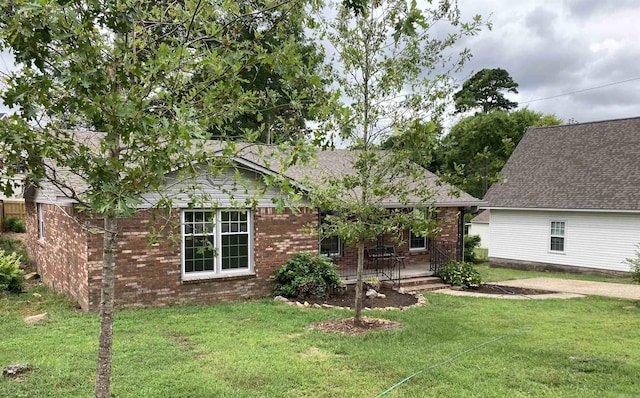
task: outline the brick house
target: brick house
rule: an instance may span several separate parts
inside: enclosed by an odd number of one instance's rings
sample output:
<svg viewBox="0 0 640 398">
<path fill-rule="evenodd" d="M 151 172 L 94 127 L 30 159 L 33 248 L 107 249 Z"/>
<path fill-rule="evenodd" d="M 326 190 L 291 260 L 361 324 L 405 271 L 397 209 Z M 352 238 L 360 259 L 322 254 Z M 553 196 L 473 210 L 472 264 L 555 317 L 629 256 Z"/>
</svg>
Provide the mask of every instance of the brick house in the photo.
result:
<svg viewBox="0 0 640 398">
<path fill-rule="evenodd" d="M 205 304 L 262 297 L 272 293 L 275 270 L 299 251 L 319 252 L 334 257 L 345 278 L 354 264 L 353 249 L 345 246 L 336 238 L 319 242 L 317 236 L 308 232 L 321 223 L 321 211 L 306 206 L 294 213 L 289 210 L 277 213 L 273 199 L 281 193 L 269 187 L 252 208 L 237 208 L 250 194 L 239 191 L 230 201 L 227 191 L 237 175 L 230 172 L 216 177 L 204 176 L 200 185 L 216 203 L 208 208 L 193 208 L 186 199 L 175 201 L 173 210 L 167 216 L 152 208 L 154 194 L 148 196 L 132 218 L 119 220 L 119 235 L 116 262 L 115 301 L 118 306 L 155 306 L 194 303 Z M 85 311 L 95 310 L 99 307 L 102 257 L 102 235 L 91 226 L 101 226 L 101 220 L 78 211 L 71 200 L 62 197 L 54 187 L 43 184 L 40 189 L 29 188 L 25 193 L 29 252 L 45 284 L 74 298 Z M 414 266 L 429 269 L 436 243 L 450 247 L 449 255 L 459 257 L 462 252 L 463 213 L 483 203 L 463 192 L 456 196 L 451 195 L 451 187 L 444 184 L 436 185 L 436 176 L 426 171 L 423 183 L 434 187 L 440 235 L 431 239 L 415 236 L 408 230 L 403 233 L 407 245 L 398 248 L 407 268 Z M 348 171 L 349 150 L 319 151 L 317 163 L 312 167 L 289 168 L 284 175 L 294 181 L 306 173 L 334 169 Z M 256 182 L 262 172 L 276 173 L 255 162 L 255 156 L 236 157 L 243 177 Z M 160 231 L 157 243 L 149 243 L 153 229 Z"/>
</svg>

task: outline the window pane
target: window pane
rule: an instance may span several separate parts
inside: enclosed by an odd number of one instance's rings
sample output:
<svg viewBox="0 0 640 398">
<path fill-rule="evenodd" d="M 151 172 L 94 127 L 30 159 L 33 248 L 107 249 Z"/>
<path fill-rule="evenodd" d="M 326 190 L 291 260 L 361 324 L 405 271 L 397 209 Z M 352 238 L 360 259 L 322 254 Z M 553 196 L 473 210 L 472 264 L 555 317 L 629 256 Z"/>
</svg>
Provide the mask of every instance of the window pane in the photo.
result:
<svg viewBox="0 0 640 398">
<path fill-rule="evenodd" d="M 184 273 L 194 272 L 213 271 L 215 266 L 215 257 L 213 229 L 213 225 L 211 221 L 213 218 L 211 212 L 199 211 L 184 212 L 185 225 L 184 228 L 185 235 L 183 236 L 184 258 Z M 191 223 L 187 223 L 190 219 Z"/>
<path fill-rule="evenodd" d="M 413 249 L 426 249 L 426 242 L 427 238 L 415 235 L 411 230 L 410 235 L 410 248 Z"/>
<path fill-rule="evenodd" d="M 222 235 L 222 270 L 237 269 L 243 269 L 248 268 L 249 261 L 248 256 L 248 234 L 236 234 L 232 235 Z"/>
<path fill-rule="evenodd" d="M 564 251 L 564 238 L 560 237 L 551 237 L 551 250 L 554 251 Z"/>
<path fill-rule="evenodd" d="M 320 249 L 321 254 L 329 256 L 339 256 L 341 253 L 340 242 L 338 237 L 327 237 L 321 240 Z"/>
</svg>

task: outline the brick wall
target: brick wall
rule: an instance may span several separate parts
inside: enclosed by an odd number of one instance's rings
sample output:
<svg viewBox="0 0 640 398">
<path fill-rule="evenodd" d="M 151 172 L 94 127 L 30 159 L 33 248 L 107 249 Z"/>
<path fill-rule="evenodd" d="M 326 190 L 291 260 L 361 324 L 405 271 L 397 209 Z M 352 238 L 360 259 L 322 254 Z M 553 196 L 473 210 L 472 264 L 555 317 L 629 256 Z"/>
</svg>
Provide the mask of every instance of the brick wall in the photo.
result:
<svg viewBox="0 0 640 398">
<path fill-rule="evenodd" d="M 35 264 L 43 282 L 55 290 L 69 295 L 77 301 L 83 310 L 89 310 L 89 290 L 85 265 L 87 257 L 86 235 L 80 224 L 85 218 L 71 207 L 62 207 L 43 203 L 44 239 L 39 239 L 37 207 L 33 201 L 26 201 L 27 244 L 30 258 Z"/>
<path fill-rule="evenodd" d="M 275 270 L 298 251 L 317 251 L 318 243 L 316 237 L 303 232 L 304 227 L 317 225 L 317 212 L 305 208 L 295 215 L 288 211 L 280 214 L 269 208 L 259 208 L 254 213 L 254 275 L 209 279 L 201 281 L 181 281 L 180 238 L 178 224 L 180 212 L 174 211 L 168 223 L 158 218 L 154 220 L 152 211 L 140 211 L 131 219 L 118 220 L 119 238 L 116 265 L 116 277 L 115 292 L 116 304 L 120 306 L 156 306 L 191 303 L 207 304 L 226 301 L 236 301 L 264 296 L 272 294 Z M 89 237 L 88 260 L 90 295 L 90 309 L 95 310 L 99 307 L 101 274 L 102 240 L 95 237 Z M 151 245 L 148 240 L 152 226 L 157 228 L 161 224 L 168 226 L 161 235 L 161 242 Z"/>
</svg>

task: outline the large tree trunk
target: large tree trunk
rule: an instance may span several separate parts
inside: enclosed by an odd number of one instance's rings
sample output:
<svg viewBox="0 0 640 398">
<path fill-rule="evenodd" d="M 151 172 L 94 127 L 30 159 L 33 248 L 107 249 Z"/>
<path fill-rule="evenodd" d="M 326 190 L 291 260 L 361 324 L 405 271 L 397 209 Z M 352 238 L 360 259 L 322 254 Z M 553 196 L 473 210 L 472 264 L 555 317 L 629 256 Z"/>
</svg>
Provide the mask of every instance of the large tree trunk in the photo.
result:
<svg viewBox="0 0 640 398">
<path fill-rule="evenodd" d="M 111 215 L 106 215 L 104 219 L 104 234 L 102 280 L 100 310 L 100 325 L 99 342 L 98 363 L 94 396 L 97 398 L 110 398 L 110 393 L 112 350 L 113 324 L 114 292 L 115 257 L 116 249 L 116 235 L 117 222 L 115 217 Z"/>
<path fill-rule="evenodd" d="M 362 324 L 361 314 L 363 306 L 363 279 L 364 257 L 364 242 L 361 238 L 358 242 L 357 270 L 356 294 L 355 303 L 355 307 L 354 324 L 358 326 Z"/>
</svg>

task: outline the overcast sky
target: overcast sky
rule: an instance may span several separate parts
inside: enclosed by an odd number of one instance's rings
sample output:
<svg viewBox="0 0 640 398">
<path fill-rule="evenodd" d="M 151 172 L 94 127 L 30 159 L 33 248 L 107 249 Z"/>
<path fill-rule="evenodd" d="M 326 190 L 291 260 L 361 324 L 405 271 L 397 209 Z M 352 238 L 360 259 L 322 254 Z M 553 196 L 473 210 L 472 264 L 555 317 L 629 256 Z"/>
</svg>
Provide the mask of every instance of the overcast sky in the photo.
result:
<svg viewBox="0 0 640 398">
<path fill-rule="evenodd" d="M 462 81 L 483 68 L 504 68 L 519 85 L 518 93 L 508 97 L 533 110 L 545 113 L 553 113 L 565 121 L 583 122 L 640 116 L 640 38 L 637 26 L 640 22 L 640 0 L 535 0 L 525 1 L 503 0 L 459 0 L 462 13 L 468 18 L 476 14 L 490 17 L 493 27 L 492 31 L 484 31 L 464 43 L 474 54 L 461 77 Z"/>
<path fill-rule="evenodd" d="M 477 13 L 491 18 L 493 31 L 484 30 L 478 36 L 468 39 L 463 44 L 475 54 L 459 78 L 461 83 L 474 73 L 484 68 L 505 68 L 519 85 L 519 94 L 509 95 L 511 99 L 536 111 L 555 114 L 563 120 L 582 122 L 640 116 L 640 43 L 637 26 L 640 22 L 640 1 L 636 0 L 459 0 L 463 17 L 469 18 Z M 12 66 L 11 58 L 4 52 L 0 57 L 0 70 L 5 71 Z M 0 113 L 8 109 L 0 103 Z"/>
</svg>

